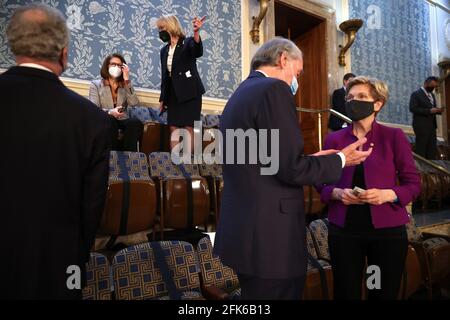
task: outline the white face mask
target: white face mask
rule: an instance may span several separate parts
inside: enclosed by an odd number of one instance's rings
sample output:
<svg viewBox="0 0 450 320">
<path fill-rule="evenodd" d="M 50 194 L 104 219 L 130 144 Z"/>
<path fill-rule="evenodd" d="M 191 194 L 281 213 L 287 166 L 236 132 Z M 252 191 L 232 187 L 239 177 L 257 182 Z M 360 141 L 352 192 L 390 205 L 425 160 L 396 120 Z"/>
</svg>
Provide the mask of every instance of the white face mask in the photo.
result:
<svg viewBox="0 0 450 320">
<path fill-rule="evenodd" d="M 122 73 L 122 71 L 120 67 L 116 66 L 112 66 L 110 67 L 109 68 L 109 74 L 114 78 L 119 78 Z"/>
</svg>

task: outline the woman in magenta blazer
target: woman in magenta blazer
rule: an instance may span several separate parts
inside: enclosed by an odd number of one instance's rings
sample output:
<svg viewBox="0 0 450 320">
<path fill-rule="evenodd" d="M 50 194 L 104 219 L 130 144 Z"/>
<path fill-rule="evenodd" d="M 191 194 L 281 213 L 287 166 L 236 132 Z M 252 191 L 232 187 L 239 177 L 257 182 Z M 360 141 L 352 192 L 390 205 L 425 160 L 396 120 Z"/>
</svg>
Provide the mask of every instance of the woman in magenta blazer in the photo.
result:
<svg viewBox="0 0 450 320">
<path fill-rule="evenodd" d="M 413 158 L 410 145 L 401 129 L 386 127 L 376 122 L 376 116 L 388 100 L 388 89 L 384 82 L 364 77 L 357 77 L 348 84 L 346 108 L 347 115 L 352 119 L 353 124 L 344 129 L 328 135 L 325 142 L 325 149 L 340 149 L 362 137 L 367 137 L 367 142 L 362 149 L 373 148 L 372 154 L 360 165 L 344 168 L 340 181 L 333 185 L 324 185 L 319 188 L 322 201 L 329 205 L 329 245 L 334 278 L 334 295 L 336 299 L 361 299 L 361 283 L 366 272 L 364 268 L 367 260 L 367 266 L 379 266 L 381 283 L 373 282 L 376 287 L 369 290 L 368 299 L 397 299 L 406 257 L 408 244 L 405 226 L 409 220 L 405 207 L 420 194 L 420 181 Z M 363 189 L 360 193 L 353 191 L 356 186 Z"/>
</svg>

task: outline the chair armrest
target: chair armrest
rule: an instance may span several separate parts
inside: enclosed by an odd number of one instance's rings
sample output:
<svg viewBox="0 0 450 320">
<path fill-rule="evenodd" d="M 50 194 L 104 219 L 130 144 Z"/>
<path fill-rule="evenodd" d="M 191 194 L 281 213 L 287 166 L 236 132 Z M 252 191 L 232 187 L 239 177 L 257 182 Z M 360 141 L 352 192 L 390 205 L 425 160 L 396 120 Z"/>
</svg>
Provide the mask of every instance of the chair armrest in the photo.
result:
<svg viewBox="0 0 450 320">
<path fill-rule="evenodd" d="M 436 238 L 437 237 L 445 239 L 450 242 L 450 236 L 446 235 L 430 233 L 426 232 L 422 232 L 422 236 L 424 239 L 425 240 L 432 238 Z"/>
<path fill-rule="evenodd" d="M 208 300 L 225 300 L 228 298 L 229 294 L 225 291 L 215 286 L 211 285 L 212 286 L 205 286 L 203 287 L 205 294 L 205 295 Z"/>
<path fill-rule="evenodd" d="M 420 264 L 422 276 L 422 278 L 425 284 L 429 283 L 431 280 L 431 272 L 427 252 L 426 254 L 425 248 L 422 242 L 418 241 L 411 241 L 410 239 L 409 243 L 415 250 L 417 254 Z"/>
</svg>

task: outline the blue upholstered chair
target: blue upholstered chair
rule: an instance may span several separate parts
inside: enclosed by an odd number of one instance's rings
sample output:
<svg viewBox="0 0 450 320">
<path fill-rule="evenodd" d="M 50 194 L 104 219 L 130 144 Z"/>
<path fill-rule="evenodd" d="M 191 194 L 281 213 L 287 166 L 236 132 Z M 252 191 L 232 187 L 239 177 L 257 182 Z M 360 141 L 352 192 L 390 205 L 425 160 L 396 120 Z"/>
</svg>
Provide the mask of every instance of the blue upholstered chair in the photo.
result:
<svg viewBox="0 0 450 320">
<path fill-rule="evenodd" d="M 433 286 L 439 284 L 450 276 L 450 242 L 443 238 L 429 233 L 422 233 L 420 229 L 416 226 L 415 221 L 412 215 L 410 215 L 410 220 L 407 226 L 407 231 L 409 243 L 413 246 L 419 259 L 422 273 L 422 280 L 427 290 L 428 298 L 432 300 L 433 294 Z M 433 227 L 427 229 L 432 229 Z"/>
<path fill-rule="evenodd" d="M 308 228 L 310 229 L 313 243 L 319 259 L 329 262 L 331 261 L 328 243 L 328 219 L 317 219 L 310 223 Z"/>
<path fill-rule="evenodd" d="M 147 154 L 160 151 L 168 151 L 170 143 L 169 129 L 167 123 L 167 112 L 161 115 L 158 109 L 146 107 L 138 106 L 130 108 L 130 116 L 139 119 L 143 124 L 143 134 L 140 140 L 139 151 Z"/>
<path fill-rule="evenodd" d="M 111 300 L 111 285 L 112 283 L 110 275 L 110 267 L 107 258 L 103 255 L 99 253 L 92 252 L 90 255 L 90 259 L 86 266 L 86 279 L 87 283 L 85 287 L 82 292 L 84 300 Z"/>
<path fill-rule="evenodd" d="M 202 285 L 206 298 L 216 300 L 235 299 L 239 299 L 241 292 L 237 275 L 232 269 L 222 264 L 219 257 L 214 255 L 211 241 L 208 237 L 204 237 L 199 242 L 197 248 L 197 252 L 199 260 L 202 281 L 203 281 Z"/>
<path fill-rule="evenodd" d="M 112 269 L 116 300 L 141 300 L 148 299 L 165 300 L 176 297 L 182 300 L 203 299 L 201 292 L 199 274 L 200 270 L 196 254 L 192 245 L 186 242 L 178 241 L 163 241 L 156 243 L 148 243 L 136 245 L 119 251 L 113 258 Z M 155 245 L 157 245 L 160 251 L 155 251 Z M 158 262 L 162 262 L 164 266 L 162 269 Z M 169 279 L 165 278 L 166 273 Z"/>
<path fill-rule="evenodd" d="M 192 230 L 197 226 L 204 226 L 206 231 L 206 225 L 208 220 L 210 204 L 209 191 L 206 179 L 200 176 L 197 164 L 189 164 L 177 165 L 172 162 L 170 153 L 162 152 L 154 152 L 149 155 L 150 173 L 153 179 L 158 180 L 158 185 L 160 197 L 160 207 L 161 223 L 163 228 L 167 228 L 179 230 Z"/>
<path fill-rule="evenodd" d="M 303 298 L 306 300 L 327 300 L 332 298 L 333 288 L 333 277 L 330 263 L 320 257 L 316 248 L 311 231 L 307 226 L 306 229 L 306 240 L 308 255 L 307 273 Z"/>
<path fill-rule="evenodd" d="M 135 234 L 141 232 L 149 232 L 156 222 L 156 211 L 157 207 L 156 188 L 154 183 L 149 174 L 149 170 L 146 155 L 142 153 L 132 152 L 120 152 L 112 151 L 110 154 L 110 163 L 107 199 L 98 234 L 115 237 Z M 145 233 L 140 242 L 145 242 L 146 238 Z M 128 246 L 136 243 L 124 243 Z"/>
</svg>

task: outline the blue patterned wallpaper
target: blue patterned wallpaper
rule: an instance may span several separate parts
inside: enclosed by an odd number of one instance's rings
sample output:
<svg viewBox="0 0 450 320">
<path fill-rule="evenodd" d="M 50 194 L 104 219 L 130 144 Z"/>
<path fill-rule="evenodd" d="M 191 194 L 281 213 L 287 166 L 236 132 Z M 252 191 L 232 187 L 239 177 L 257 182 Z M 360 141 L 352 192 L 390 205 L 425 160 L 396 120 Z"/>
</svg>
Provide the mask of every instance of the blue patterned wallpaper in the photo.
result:
<svg viewBox="0 0 450 320">
<path fill-rule="evenodd" d="M 192 26 L 191 21 L 193 17 L 206 15 L 206 20 L 201 32 L 204 48 L 204 55 L 198 61 L 199 71 L 207 91 L 205 96 L 228 99 L 241 81 L 241 12 L 240 1 L 202 0 L 100 0 L 96 1 L 82 0 L 70 0 L 66 1 L 48 0 L 41 1 L 58 8 L 65 14 L 71 33 L 70 57 L 69 69 L 62 75 L 70 78 L 90 80 L 98 78 L 101 64 L 105 56 L 113 52 L 119 52 L 124 55 L 132 74 L 131 78 L 135 86 L 160 90 L 160 63 L 159 52 L 163 44 L 159 39 L 157 29 L 153 26 L 157 18 L 165 14 L 175 14 L 179 18 L 187 36 L 192 36 Z M 5 35 L 6 26 L 10 16 L 16 7 L 33 1 L 20 1 L 0 0 L 0 68 L 8 68 L 14 64 L 13 57 L 7 46 Z"/>
<path fill-rule="evenodd" d="M 423 0 L 349 0 L 350 12 L 350 18 L 360 18 L 364 20 L 364 25 L 358 33 L 357 38 L 351 49 L 352 61 L 352 71 L 358 75 L 365 75 L 375 77 L 387 82 L 390 92 L 389 102 L 378 116 L 379 120 L 384 122 L 408 125 L 412 125 L 412 115 L 409 111 L 409 102 L 410 94 L 421 86 L 425 78 L 430 75 L 432 70 L 431 61 L 430 16 L 429 4 Z"/>
</svg>

